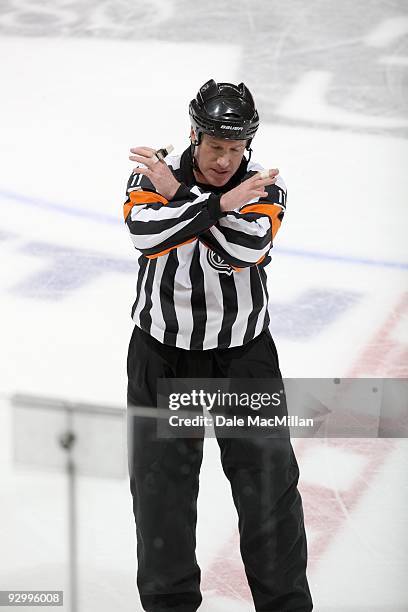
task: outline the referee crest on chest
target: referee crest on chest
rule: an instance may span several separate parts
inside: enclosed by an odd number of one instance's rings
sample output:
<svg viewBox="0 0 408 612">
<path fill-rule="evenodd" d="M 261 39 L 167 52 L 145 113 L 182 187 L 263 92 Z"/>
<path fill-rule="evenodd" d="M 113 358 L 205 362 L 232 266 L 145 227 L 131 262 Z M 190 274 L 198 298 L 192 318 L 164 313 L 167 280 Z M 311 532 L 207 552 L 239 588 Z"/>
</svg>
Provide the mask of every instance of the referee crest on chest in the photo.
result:
<svg viewBox="0 0 408 612">
<path fill-rule="evenodd" d="M 230 275 L 233 273 L 232 267 L 223 260 L 220 255 L 219 255 L 210 249 L 208 249 L 207 254 L 207 260 L 210 266 L 218 272 L 223 273 Z"/>
</svg>

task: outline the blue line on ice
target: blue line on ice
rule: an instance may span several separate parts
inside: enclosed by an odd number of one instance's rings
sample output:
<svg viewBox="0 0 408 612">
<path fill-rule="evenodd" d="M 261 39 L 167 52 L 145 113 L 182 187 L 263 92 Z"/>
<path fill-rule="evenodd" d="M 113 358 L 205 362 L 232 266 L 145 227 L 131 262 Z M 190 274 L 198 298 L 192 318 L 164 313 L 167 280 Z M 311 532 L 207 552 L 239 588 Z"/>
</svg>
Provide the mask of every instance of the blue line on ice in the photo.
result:
<svg viewBox="0 0 408 612">
<path fill-rule="evenodd" d="M 107 215 L 93 211 L 89 211 L 75 207 L 68 206 L 42 199 L 15 193 L 4 189 L 0 189 L 0 198 L 4 199 L 13 200 L 21 204 L 41 208 L 45 210 L 49 210 L 75 217 L 87 218 L 94 221 L 104 223 L 116 225 L 120 223 L 120 215 L 117 217 L 111 215 Z"/>
<path fill-rule="evenodd" d="M 380 260 L 365 258 L 361 258 L 344 255 L 340 255 L 334 254 L 309 251 L 297 249 L 288 249 L 283 247 L 279 247 L 279 253 L 292 256 L 325 260 L 329 260 L 343 263 L 347 263 L 357 265 L 364 265 L 382 267 L 387 267 L 401 269 L 408 269 L 408 263 L 395 261 Z"/>
<path fill-rule="evenodd" d="M 93 211 L 89 211 L 75 207 L 68 206 L 42 199 L 15 193 L 4 189 L 0 189 L 0 198 L 12 200 L 24 205 L 32 206 L 75 217 L 87 218 L 95 222 L 116 225 L 121 223 L 120 216 L 109 215 Z M 358 265 L 365 265 L 377 267 L 384 267 L 402 269 L 408 269 L 408 263 L 404 262 L 382 260 L 378 259 L 361 258 L 338 254 L 316 252 L 298 249 L 290 249 L 279 246 L 279 253 L 286 255 L 304 258 L 309 258 Z"/>
</svg>

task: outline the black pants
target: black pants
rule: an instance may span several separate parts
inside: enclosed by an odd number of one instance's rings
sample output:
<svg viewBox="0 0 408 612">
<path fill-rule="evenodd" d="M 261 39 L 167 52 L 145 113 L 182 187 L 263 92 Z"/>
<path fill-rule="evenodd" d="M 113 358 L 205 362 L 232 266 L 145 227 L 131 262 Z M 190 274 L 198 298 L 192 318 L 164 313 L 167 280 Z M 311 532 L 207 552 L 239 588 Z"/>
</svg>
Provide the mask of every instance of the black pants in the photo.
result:
<svg viewBox="0 0 408 612">
<path fill-rule="evenodd" d="M 161 439 L 156 437 L 156 423 L 154 419 L 133 415 L 128 412 L 128 443 L 130 482 L 136 526 L 138 566 L 137 582 L 143 608 L 148 612 L 195 612 L 202 601 L 200 590 L 200 571 L 195 557 L 196 537 L 196 513 L 203 440 L 195 438 Z M 299 474 L 298 465 L 289 439 L 218 438 L 223 469 L 230 483 L 239 518 L 240 546 L 246 574 L 257 612 L 309 612 L 313 607 L 306 577 L 307 550 L 301 498 L 297 488 Z M 265 331 L 245 346 L 203 351 L 190 351 L 162 344 L 136 326 L 130 342 L 128 358 L 128 405 L 156 407 L 156 380 L 163 377 L 192 378 L 280 378 L 277 352 L 269 331 Z"/>
</svg>

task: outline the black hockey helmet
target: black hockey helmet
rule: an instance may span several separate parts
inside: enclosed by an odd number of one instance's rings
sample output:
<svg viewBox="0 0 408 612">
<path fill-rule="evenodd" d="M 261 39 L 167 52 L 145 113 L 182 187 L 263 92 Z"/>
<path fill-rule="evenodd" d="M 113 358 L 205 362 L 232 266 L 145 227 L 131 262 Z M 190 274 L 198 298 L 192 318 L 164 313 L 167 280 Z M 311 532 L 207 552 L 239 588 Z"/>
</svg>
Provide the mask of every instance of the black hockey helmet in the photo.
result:
<svg viewBox="0 0 408 612">
<path fill-rule="evenodd" d="M 212 78 L 202 86 L 194 99 L 190 102 L 189 111 L 191 123 L 196 135 L 196 140 L 193 144 L 199 146 L 203 133 L 209 134 L 215 137 L 234 140 L 247 140 L 246 148 L 250 150 L 251 142 L 259 126 L 259 116 L 255 106 L 253 98 L 247 87 L 242 82 L 237 86 L 230 83 L 216 83 Z"/>
</svg>

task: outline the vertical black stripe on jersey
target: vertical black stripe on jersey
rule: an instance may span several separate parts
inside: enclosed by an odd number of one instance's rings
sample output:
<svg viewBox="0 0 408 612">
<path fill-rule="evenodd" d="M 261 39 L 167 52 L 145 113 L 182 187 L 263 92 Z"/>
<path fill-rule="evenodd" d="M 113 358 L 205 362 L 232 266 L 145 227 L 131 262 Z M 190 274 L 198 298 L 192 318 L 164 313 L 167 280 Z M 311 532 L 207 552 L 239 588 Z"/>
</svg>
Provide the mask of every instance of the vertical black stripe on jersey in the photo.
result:
<svg viewBox="0 0 408 612">
<path fill-rule="evenodd" d="M 250 269 L 250 286 L 253 308 L 248 318 L 247 328 L 244 335 L 243 342 L 244 344 L 253 339 L 260 311 L 261 311 L 264 305 L 264 296 L 257 267 L 253 265 Z"/>
<path fill-rule="evenodd" d="M 163 317 L 166 327 L 165 329 L 163 342 L 166 344 L 176 345 L 177 336 L 179 329 L 174 302 L 174 285 L 175 277 L 178 266 L 177 250 L 173 249 L 168 255 L 168 258 L 163 271 L 160 289 L 160 300 Z"/>
<path fill-rule="evenodd" d="M 218 348 L 229 348 L 231 341 L 232 327 L 237 317 L 238 307 L 237 293 L 234 278 L 232 274 L 220 273 L 219 276 L 220 284 L 223 297 L 223 307 L 224 309 L 221 329 L 218 335 Z"/>
<path fill-rule="evenodd" d="M 147 277 L 144 285 L 145 299 L 145 303 L 140 313 L 140 324 L 143 330 L 150 333 L 151 326 L 152 320 L 150 310 L 151 312 L 152 302 L 151 297 L 153 281 L 157 263 L 157 259 L 151 259 L 149 262 L 149 267 L 147 273 Z"/>
<path fill-rule="evenodd" d="M 142 282 L 148 262 L 149 260 L 143 255 L 141 255 L 138 260 L 139 266 L 139 270 L 137 283 L 136 290 L 136 299 L 133 305 L 131 313 L 131 317 L 133 318 L 140 296 Z"/>
<path fill-rule="evenodd" d="M 261 281 L 265 292 L 266 298 L 266 304 L 270 303 L 269 302 L 269 296 L 267 286 L 267 275 L 263 267 L 258 267 L 259 277 Z M 268 307 L 266 306 L 264 322 L 263 323 L 263 329 L 269 325 L 270 319 L 269 314 Z"/>
<path fill-rule="evenodd" d="M 207 317 L 207 312 L 205 296 L 204 275 L 200 262 L 200 246 L 198 240 L 194 250 L 189 272 L 192 288 L 191 297 L 191 301 L 193 321 L 193 328 L 190 343 L 190 349 L 203 350 L 203 346 Z"/>
</svg>

